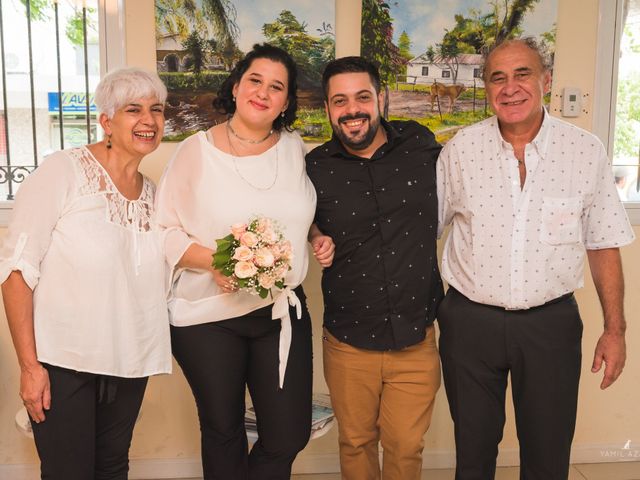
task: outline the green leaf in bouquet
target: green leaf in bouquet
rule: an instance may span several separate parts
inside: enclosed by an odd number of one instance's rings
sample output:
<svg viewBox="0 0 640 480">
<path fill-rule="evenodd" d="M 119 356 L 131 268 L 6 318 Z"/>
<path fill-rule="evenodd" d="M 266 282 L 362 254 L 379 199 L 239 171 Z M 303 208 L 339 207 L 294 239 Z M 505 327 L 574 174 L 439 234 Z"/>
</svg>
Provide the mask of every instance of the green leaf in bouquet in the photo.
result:
<svg viewBox="0 0 640 480">
<path fill-rule="evenodd" d="M 223 250 L 221 251 L 219 250 L 214 253 L 213 258 L 213 266 L 217 269 L 223 271 L 226 266 L 228 266 L 231 259 L 231 250 Z"/>
<path fill-rule="evenodd" d="M 260 286 L 256 287 L 260 297 L 264 299 L 265 298 L 268 296 L 269 292 L 269 290 Z"/>
<path fill-rule="evenodd" d="M 234 266 L 232 263 L 228 263 L 223 267 L 222 272 L 225 276 L 231 276 L 234 274 L 235 270 Z"/>
<path fill-rule="evenodd" d="M 237 285 L 239 288 L 243 288 L 247 287 L 249 279 L 244 278 L 241 278 L 237 279 Z"/>
<path fill-rule="evenodd" d="M 279 280 L 275 282 L 275 286 L 280 289 L 284 289 L 285 288 L 285 284 L 283 280 Z"/>
<path fill-rule="evenodd" d="M 231 249 L 235 240 L 235 237 L 231 234 L 230 234 L 225 237 L 221 239 L 217 239 L 216 241 L 217 247 L 217 251 L 226 251 Z"/>
</svg>

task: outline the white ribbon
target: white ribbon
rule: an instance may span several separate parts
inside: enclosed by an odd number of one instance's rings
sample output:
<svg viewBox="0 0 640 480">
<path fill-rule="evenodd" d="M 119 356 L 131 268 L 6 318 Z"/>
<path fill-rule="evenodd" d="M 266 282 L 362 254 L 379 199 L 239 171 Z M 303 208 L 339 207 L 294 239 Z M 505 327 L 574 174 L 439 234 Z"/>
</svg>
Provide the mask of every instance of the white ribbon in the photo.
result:
<svg viewBox="0 0 640 480">
<path fill-rule="evenodd" d="M 139 245 L 138 236 L 141 221 L 140 220 L 143 212 L 141 206 L 135 201 L 129 201 L 127 205 L 127 218 L 130 223 L 134 243 L 133 247 L 134 251 L 134 263 L 135 275 L 139 276 L 139 268 L 141 264 L 141 254 Z"/>
<path fill-rule="evenodd" d="M 279 340 L 279 388 L 283 389 L 284 380 L 289 354 L 292 336 L 292 330 L 291 321 L 289 313 L 289 305 L 296 307 L 296 311 L 297 319 L 301 319 L 302 309 L 301 303 L 294 291 L 287 287 L 277 295 L 273 305 L 272 312 L 272 320 L 281 319 L 281 330 Z"/>
</svg>

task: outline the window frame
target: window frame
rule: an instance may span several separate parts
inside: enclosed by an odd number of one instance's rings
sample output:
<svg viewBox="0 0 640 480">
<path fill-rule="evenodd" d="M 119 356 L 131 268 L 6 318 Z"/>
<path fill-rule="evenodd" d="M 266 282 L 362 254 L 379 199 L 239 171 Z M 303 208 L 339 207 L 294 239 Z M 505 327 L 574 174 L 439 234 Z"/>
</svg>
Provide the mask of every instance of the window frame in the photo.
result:
<svg viewBox="0 0 640 480">
<path fill-rule="evenodd" d="M 99 43 L 100 59 L 100 73 L 101 77 L 108 71 L 126 65 L 126 46 L 125 23 L 125 0 L 98 0 Z M 13 208 L 13 201 L 7 200 L 0 200 L 0 228 L 8 225 L 11 212 Z"/>
<path fill-rule="evenodd" d="M 610 0 L 606 1 L 600 0 L 599 5 L 599 18 L 597 40 L 596 65 L 592 128 L 594 134 L 598 136 L 605 146 L 609 158 L 613 159 L 613 154 L 618 77 L 619 58 L 621 38 L 623 8 L 624 0 Z M 632 225 L 640 225 L 640 202 L 624 202 L 627 214 Z M 615 1 L 615 8 L 610 7 Z"/>
</svg>

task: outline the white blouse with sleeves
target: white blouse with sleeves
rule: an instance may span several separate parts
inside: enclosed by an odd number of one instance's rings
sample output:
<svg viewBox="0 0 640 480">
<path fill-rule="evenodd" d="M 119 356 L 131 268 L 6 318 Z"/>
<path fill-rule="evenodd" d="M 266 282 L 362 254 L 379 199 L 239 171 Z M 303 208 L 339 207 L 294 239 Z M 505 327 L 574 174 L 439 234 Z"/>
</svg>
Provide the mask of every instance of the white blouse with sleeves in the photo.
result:
<svg viewBox="0 0 640 480">
<path fill-rule="evenodd" d="M 245 223 L 257 216 L 267 217 L 277 221 L 282 228 L 284 237 L 291 242 L 293 249 L 292 267 L 284 281 L 291 290 L 305 279 L 308 263 L 307 234 L 314 217 L 316 201 L 315 189 L 307 176 L 304 162 L 305 146 L 298 134 L 282 130 L 280 140 L 263 154 L 253 156 L 235 157 L 220 150 L 211 143 L 204 132 L 199 132 L 181 143 L 160 181 L 156 198 L 157 223 L 166 229 L 165 249 L 169 267 L 174 273 L 171 283 L 169 299 L 170 321 L 173 326 L 187 326 L 237 317 L 274 303 L 270 296 L 264 299 L 246 292 L 222 293 L 209 271 L 176 268 L 177 263 L 190 245 L 195 242 L 215 250 L 216 240 L 228 235 L 232 224 Z M 286 366 L 289 321 L 287 313 L 282 325 L 280 360 L 281 380 Z M 288 307 L 284 297 L 291 297 L 291 291 L 281 292 L 274 288 L 275 304 L 273 318 L 284 318 Z"/>
<path fill-rule="evenodd" d="M 154 184 L 145 177 L 142 193 L 137 200 L 129 201 L 117 190 L 107 173 L 86 147 L 55 152 L 27 179 L 18 192 L 8 233 L 0 250 L 0 282 L 4 282 L 12 271 L 20 270 L 26 282 L 33 291 L 34 323 L 37 357 L 40 362 L 84 372 L 132 378 L 171 372 L 171 360 L 164 278 L 165 266 L 161 234 L 152 221 Z"/>
</svg>

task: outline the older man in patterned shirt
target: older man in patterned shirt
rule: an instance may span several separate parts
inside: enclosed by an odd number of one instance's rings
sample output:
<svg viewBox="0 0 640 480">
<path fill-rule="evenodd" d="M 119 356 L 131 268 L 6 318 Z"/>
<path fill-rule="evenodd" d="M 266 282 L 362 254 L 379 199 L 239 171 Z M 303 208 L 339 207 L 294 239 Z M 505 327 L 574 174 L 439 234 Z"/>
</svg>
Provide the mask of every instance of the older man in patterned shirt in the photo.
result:
<svg viewBox="0 0 640 480">
<path fill-rule="evenodd" d="M 345 57 L 329 63 L 323 75 L 326 109 L 335 135 L 330 141 L 312 151 L 307 157 L 307 169 L 318 195 L 316 222 L 321 231 L 333 238 L 336 247 L 333 265 L 324 270 L 322 283 L 325 304 L 323 353 L 325 374 L 339 426 L 340 457 L 342 478 L 347 480 L 407 480 L 419 480 L 422 463 L 423 437 L 429 425 L 435 396 L 440 384 L 440 367 L 433 324 L 437 306 L 443 295 L 436 254 L 437 211 L 435 165 L 440 149 L 431 131 L 414 122 L 387 122 L 380 118 L 380 81 L 377 69 L 361 57 Z M 383 466 L 380 472 L 378 456 L 378 441 L 383 446 Z"/>
<path fill-rule="evenodd" d="M 604 331 L 596 346 L 592 372 L 598 372 L 605 363 L 602 389 L 616 381 L 625 363 L 625 321 L 623 311 L 623 279 L 619 249 L 635 238 L 615 188 L 612 172 L 601 142 L 592 134 L 550 116 L 543 107 L 543 97 L 550 87 L 550 72 L 535 42 L 528 39 L 502 42 L 486 58 L 484 74 L 487 96 L 496 116 L 461 130 L 445 147 L 438 162 L 438 195 L 440 202 L 440 234 L 444 225 L 452 224 L 442 259 L 443 278 L 451 285 L 438 311 L 440 346 L 446 391 L 455 427 L 457 459 L 456 480 L 493 480 L 505 416 L 505 392 L 510 372 L 523 480 L 567 480 L 574 429 L 581 362 L 582 323 L 572 291 L 582 286 L 585 250 L 604 313 Z"/>
</svg>

